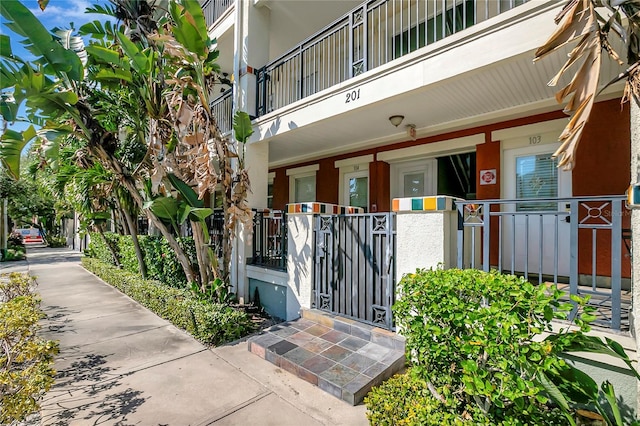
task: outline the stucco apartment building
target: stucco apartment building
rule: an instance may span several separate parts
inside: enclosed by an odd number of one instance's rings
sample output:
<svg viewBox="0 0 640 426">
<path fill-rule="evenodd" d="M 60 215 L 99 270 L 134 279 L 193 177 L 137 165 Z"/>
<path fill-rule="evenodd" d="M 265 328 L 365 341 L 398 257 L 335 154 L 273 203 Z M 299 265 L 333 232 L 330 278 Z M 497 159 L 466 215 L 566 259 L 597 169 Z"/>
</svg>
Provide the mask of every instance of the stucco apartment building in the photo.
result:
<svg viewBox="0 0 640 426">
<path fill-rule="evenodd" d="M 451 266 L 500 269 L 525 275 L 534 282 L 555 283 L 573 293 L 593 295 L 604 331 L 624 337 L 629 333 L 630 278 L 629 213 L 623 197 L 630 181 L 630 123 L 628 106 L 621 106 L 622 84 L 609 87 L 599 95 L 578 150 L 573 171 L 560 170 L 552 156 L 567 118 L 554 96 L 557 88 L 546 85 L 566 61 L 566 50 L 534 63 L 533 54 L 555 29 L 554 19 L 564 2 L 551 0 L 209 0 L 202 2 L 212 36 L 217 39 L 223 80 L 211 90 L 221 95 L 214 103 L 220 127 L 230 133 L 232 111 L 240 109 L 252 115 L 255 132 L 245 147 L 252 188 L 249 204 L 259 212 L 254 236 L 247 236 L 236 252 L 235 276 L 238 294 L 251 299 L 258 288 L 262 302 L 278 316 L 292 320 L 302 308 L 319 308 L 371 323 L 389 324 L 395 281 L 416 267 Z M 604 61 L 603 84 L 620 71 L 617 64 Z M 344 219 L 344 213 L 355 213 L 358 218 Z"/>
</svg>

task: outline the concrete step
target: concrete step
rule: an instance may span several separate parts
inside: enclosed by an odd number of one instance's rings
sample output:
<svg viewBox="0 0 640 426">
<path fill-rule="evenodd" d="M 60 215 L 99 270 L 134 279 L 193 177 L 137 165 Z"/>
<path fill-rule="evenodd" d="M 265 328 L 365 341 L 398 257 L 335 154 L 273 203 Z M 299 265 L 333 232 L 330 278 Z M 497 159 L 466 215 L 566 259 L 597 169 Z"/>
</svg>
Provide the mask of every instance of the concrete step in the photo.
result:
<svg viewBox="0 0 640 426">
<path fill-rule="evenodd" d="M 354 405 L 358 405 L 372 388 L 402 369 L 405 365 L 404 338 L 392 332 L 349 319 L 336 316 L 316 310 L 304 310 L 301 319 L 278 324 L 251 338 L 248 345 L 249 351 L 291 373 L 317 386 L 336 397 Z"/>
</svg>

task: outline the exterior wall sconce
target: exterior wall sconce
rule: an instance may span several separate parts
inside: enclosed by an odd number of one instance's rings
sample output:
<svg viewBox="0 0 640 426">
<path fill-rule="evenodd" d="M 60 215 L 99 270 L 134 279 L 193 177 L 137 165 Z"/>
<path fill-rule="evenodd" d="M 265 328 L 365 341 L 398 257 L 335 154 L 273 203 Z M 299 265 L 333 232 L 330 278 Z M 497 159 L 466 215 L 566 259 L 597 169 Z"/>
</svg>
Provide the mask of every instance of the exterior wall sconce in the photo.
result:
<svg viewBox="0 0 640 426">
<path fill-rule="evenodd" d="M 390 123 L 396 127 L 397 127 L 401 124 L 404 119 L 404 116 L 402 115 L 394 115 L 389 117 L 389 121 L 392 122 Z"/>
<path fill-rule="evenodd" d="M 407 134 L 412 140 L 416 140 L 416 126 L 413 124 L 409 124 L 405 126 L 407 133 Z"/>
</svg>

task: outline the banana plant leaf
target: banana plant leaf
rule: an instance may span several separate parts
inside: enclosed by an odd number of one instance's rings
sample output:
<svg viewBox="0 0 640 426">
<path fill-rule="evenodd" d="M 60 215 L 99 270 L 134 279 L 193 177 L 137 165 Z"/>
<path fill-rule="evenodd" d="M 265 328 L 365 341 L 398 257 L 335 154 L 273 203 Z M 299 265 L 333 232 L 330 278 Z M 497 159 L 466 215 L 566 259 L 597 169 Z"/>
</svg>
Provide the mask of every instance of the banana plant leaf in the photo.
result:
<svg viewBox="0 0 640 426">
<path fill-rule="evenodd" d="M 0 6 L 0 13 L 6 20 L 5 25 L 17 34 L 26 38 L 25 47 L 38 58 L 38 62 L 44 65 L 46 69 L 61 78 L 66 78 L 76 81 L 81 81 L 84 73 L 82 63 L 77 54 L 71 50 L 65 49 L 41 23 L 28 8 L 20 2 L 14 1 L 1 1 Z"/>
<path fill-rule="evenodd" d="M 19 179 L 20 159 L 23 149 L 30 141 L 36 137 L 36 131 L 32 124 L 29 128 L 21 132 L 8 129 L 4 132 L 0 138 L 0 160 L 14 179 Z"/>
</svg>

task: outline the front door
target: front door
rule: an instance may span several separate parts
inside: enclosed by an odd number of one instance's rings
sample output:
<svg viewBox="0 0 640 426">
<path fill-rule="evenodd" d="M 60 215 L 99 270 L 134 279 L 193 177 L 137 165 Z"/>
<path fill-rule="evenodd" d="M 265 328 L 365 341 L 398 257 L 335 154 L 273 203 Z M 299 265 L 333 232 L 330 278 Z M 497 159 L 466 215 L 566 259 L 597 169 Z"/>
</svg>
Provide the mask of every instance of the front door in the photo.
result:
<svg viewBox="0 0 640 426">
<path fill-rule="evenodd" d="M 549 201 L 550 198 L 571 197 L 571 172 L 565 171 L 557 167 L 557 160 L 551 156 L 560 144 L 552 143 L 505 150 L 503 158 L 504 162 L 503 182 L 504 198 L 511 200 L 527 200 L 504 205 L 502 211 L 502 269 L 509 272 L 525 273 L 527 275 L 569 276 L 570 234 L 570 226 L 568 222 L 569 207 L 568 202 Z"/>
<path fill-rule="evenodd" d="M 344 199 L 343 201 L 344 205 L 363 208 L 365 212 L 368 210 L 368 192 L 369 187 L 368 170 L 361 170 L 344 174 Z"/>
</svg>

